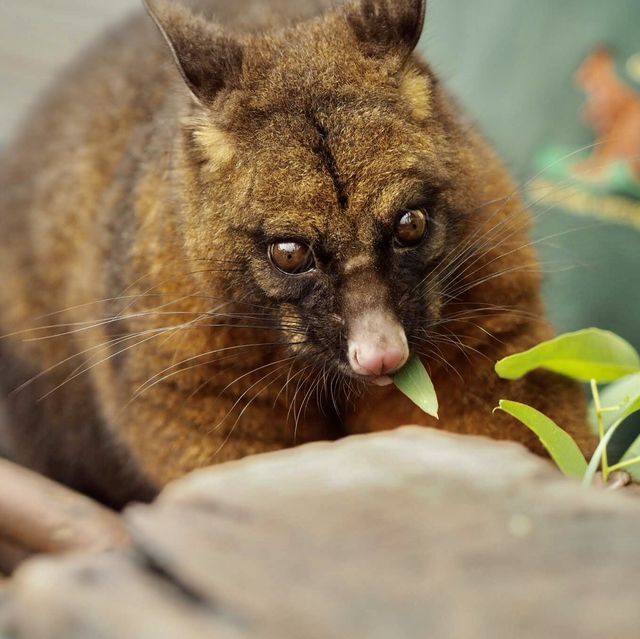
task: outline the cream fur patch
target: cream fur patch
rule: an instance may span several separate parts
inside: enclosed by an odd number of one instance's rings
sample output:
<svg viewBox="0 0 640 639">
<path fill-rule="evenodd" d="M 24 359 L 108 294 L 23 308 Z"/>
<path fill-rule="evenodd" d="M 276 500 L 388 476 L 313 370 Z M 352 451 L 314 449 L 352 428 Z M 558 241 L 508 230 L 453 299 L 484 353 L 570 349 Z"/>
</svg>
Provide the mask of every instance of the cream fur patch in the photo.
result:
<svg viewBox="0 0 640 639">
<path fill-rule="evenodd" d="M 373 264 L 373 260 L 371 256 L 366 254 L 362 254 L 348 260 L 344 267 L 345 274 L 349 274 L 361 268 L 369 266 Z"/>
<path fill-rule="evenodd" d="M 229 135 L 225 132 L 210 123 L 204 123 L 195 129 L 194 136 L 197 142 L 205 151 L 207 156 L 214 165 L 223 165 L 232 161 L 235 156 L 235 147 Z"/>
<path fill-rule="evenodd" d="M 428 118 L 431 114 L 431 90 L 428 79 L 422 74 L 414 68 L 409 68 L 404 73 L 401 79 L 400 88 L 402 93 L 409 105 L 415 118 L 420 120 Z"/>
</svg>

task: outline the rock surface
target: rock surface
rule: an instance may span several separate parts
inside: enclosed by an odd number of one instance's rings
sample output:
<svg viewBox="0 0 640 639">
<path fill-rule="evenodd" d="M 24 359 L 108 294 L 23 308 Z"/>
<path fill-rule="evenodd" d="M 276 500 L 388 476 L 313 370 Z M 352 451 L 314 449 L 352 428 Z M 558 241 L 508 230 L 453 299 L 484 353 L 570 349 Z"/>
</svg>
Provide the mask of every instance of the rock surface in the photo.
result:
<svg viewBox="0 0 640 639">
<path fill-rule="evenodd" d="M 20 570 L 10 586 L 0 615 L 6 617 L 6 632 L 28 639 L 80 639 L 301 638 L 532 639 L 561 637 L 634 639 L 640 636 L 640 609 L 638 602 L 640 503 L 636 497 L 585 489 L 560 477 L 548 463 L 532 456 L 518 446 L 412 428 L 264 455 L 196 473 L 169 487 L 154 506 L 133 506 L 124 516 L 134 539 L 134 550 L 93 557 L 32 560 Z"/>
</svg>

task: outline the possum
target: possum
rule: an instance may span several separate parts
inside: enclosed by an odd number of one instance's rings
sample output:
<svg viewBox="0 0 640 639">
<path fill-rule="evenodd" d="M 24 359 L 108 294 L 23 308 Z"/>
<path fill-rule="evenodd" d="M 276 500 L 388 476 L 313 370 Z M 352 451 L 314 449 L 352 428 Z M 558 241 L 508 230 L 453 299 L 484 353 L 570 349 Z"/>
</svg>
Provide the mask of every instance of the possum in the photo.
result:
<svg viewBox="0 0 640 639">
<path fill-rule="evenodd" d="M 412 424 L 518 442 L 542 454 L 538 439 L 509 416 L 491 413 L 501 397 L 521 401 L 542 410 L 569 431 L 585 451 L 594 444 L 586 424 L 583 391 L 569 380 L 541 370 L 516 383 L 497 379 L 494 362 L 553 336 L 541 299 L 541 273 L 529 236 L 530 218 L 517 187 L 492 149 L 460 111 L 430 66 L 415 51 L 425 23 L 425 0 L 354 0 L 336 5 L 326 0 L 215 0 L 183 3 L 149 0 L 144 11 L 108 32 L 63 73 L 35 106 L 1 160 L 0 169 L 0 335 L 0 385 L 6 420 L 0 438 L 4 455 L 114 506 L 152 498 L 166 483 L 197 468 L 301 444 Z M 425 415 L 390 383 L 410 357 L 421 357 L 440 396 L 440 421 Z"/>
</svg>

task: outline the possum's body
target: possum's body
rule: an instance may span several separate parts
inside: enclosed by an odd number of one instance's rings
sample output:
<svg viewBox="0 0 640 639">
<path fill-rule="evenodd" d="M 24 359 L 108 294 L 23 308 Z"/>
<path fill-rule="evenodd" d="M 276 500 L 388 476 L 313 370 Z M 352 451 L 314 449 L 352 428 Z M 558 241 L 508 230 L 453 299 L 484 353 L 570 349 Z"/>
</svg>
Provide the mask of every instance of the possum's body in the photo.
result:
<svg viewBox="0 0 640 639">
<path fill-rule="evenodd" d="M 412 423 L 519 440 L 537 448 L 525 429 L 491 412 L 500 396 L 527 401 L 552 414 L 588 448 L 579 388 L 545 373 L 511 385 L 496 380 L 491 367 L 497 358 L 527 347 L 552 334 L 545 322 L 530 317 L 541 313 L 536 257 L 526 245 L 527 215 L 499 161 L 459 117 L 428 67 L 405 54 L 407 20 L 384 17 L 394 28 L 378 30 L 369 11 L 354 4 L 347 19 L 340 11 L 268 36 L 240 36 L 239 62 L 231 56 L 235 34 L 288 25 L 327 9 L 329 1 L 216 0 L 197 3 L 225 29 L 210 30 L 180 11 L 160 6 L 158 13 L 195 97 L 190 96 L 173 65 L 169 50 L 148 17 L 140 15 L 109 34 L 63 75 L 34 109 L 0 163 L 0 272 L 0 334 L 0 376 L 9 423 L 1 445 L 17 460 L 115 504 L 149 496 L 163 483 L 193 468 L 302 442 Z M 368 389 L 355 406 L 340 393 L 347 364 L 341 349 L 361 309 L 379 311 L 403 325 L 411 344 L 424 338 L 422 353 L 432 372 L 443 404 L 440 425 L 423 415 L 392 389 Z M 429 181 L 432 235 L 418 257 L 383 247 L 386 206 L 419 179 Z M 267 263 L 265 243 L 314 234 L 313 246 L 318 262 L 316 280 L 285 279 Z M 396 178 L 395 167 L 410 171 L 419 164 L 421 177 Z M 399 0 L 397 12 L 412 12 L 421 3 Z M 183 39 L 191 36 L 198 45 L 188 61 Z M 429 343 L 421 331 L 428 320 L 434 328 Z M 200 67 L 193 67 L 193 55 L 204 55 Z"/>
</svg>

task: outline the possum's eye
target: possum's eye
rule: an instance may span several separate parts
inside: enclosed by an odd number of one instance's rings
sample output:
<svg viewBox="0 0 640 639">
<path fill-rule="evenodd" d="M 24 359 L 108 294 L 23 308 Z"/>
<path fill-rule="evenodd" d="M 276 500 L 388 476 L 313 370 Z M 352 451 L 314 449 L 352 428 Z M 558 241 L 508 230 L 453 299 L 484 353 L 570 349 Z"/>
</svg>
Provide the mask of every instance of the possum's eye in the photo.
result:
<svg viewBox="0 0 640 639">
<path fill-rule="evenodd" d="M 418 246 L 422 241 L 427 233 L 428 225 L 426 213 L 420 209 L 403 211 L 398 218 L 395 228 L 395 240 L 400 246 L 409 248 Z"/>
<path fill-rule="evenodd" d="M 273 265 L 279 270 L 287 274 L 293 275 L 297 275 L 309 272 L 315 268 L 315 260 L 313 252 L 309 246 L 296 241 L 285 241 L 272 244 L 269 248 L 269 257 Z"/>
</svg>

